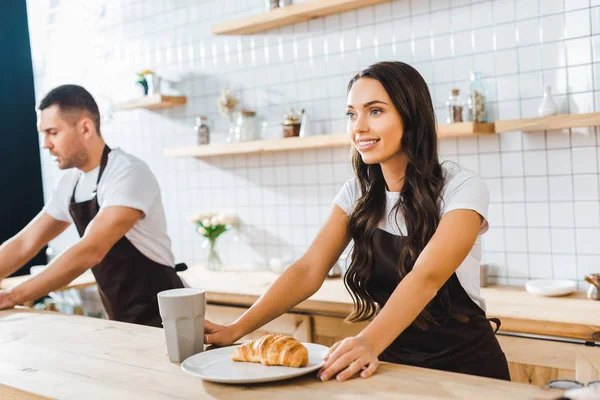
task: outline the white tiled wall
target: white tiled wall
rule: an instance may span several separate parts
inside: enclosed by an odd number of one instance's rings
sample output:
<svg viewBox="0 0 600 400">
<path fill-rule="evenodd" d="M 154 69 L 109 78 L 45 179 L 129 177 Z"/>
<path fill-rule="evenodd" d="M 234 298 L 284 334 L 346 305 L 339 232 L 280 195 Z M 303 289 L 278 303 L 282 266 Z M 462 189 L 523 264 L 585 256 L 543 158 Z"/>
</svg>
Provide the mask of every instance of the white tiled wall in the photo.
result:
<svg viewBox="0 0 600 400">
<path fill-rule="evenodd" d="M 62 82 L 81 83 L 91 90 L 105 109 L 108 104 L 140 95 L 133 72 L 148 68 L 179 82 L 175 87 L 189 97 L 187 106 L 158 112 L 140 111 L 118 112 L 102 129 L 108 143 L 138 155 L 150 165 L 161 183 L 174 250 L 178 260 L 193 263 L 202 261 L 201 240 L 186 219 L 191 213 L 225 207 L 238 213 L 244 224 L 240 232 L 228 232 L 219 242 L 227 263 L 249 268 L 265 266 L 271 257 L 296 258 L 305 250 L 325 217 L 336 193 L 351 173 L 344 150 L 295 151 L 263 155 L 238 155 L 207 160 L 163 158 L 164 148 L 195 144 L 192 126 L 196 115 L 209 115 L 216 141 L 224 141 L 227 122 L 217 112 L 216 99 L 222 87 L 235 86 L 245 108 L 255 109 L 266 122 L 278 121 L 289 107 L 306 108 L 316 134 L 345 132 L 345 86 L 353 74 L 377 60 L 402 60 L 415 66 L 429 83 L 439 121 L 445 120 L 444 103 L 451 88 L 467 89 L 470 70 L 483 71 L 489 94 L 489 112 L 491 119 L 509 119 L 535 116 L 544 85 L 551 85 L 561 112 L 583 113 L 600 109 L 600 3 L 596 0 L 401 0 L 301 23 L 250 36 L 211 36 L 210 24 L 263 11 L 264 0 L 108 0 L 102 1 L 28 0 L 36 89 L 38 96 Z M 442 158 L 455 160 L 483 175 L 491 189 L 490 230 L 484 239 L 485 261 L 493 264 L 492 275 L 498 282 L 516 284 L 533 277 L 581 278 L 587 273 L 600 271 L 600 204 L 597 130 L 584 128 L 570 132 L 508 133 L 496 136 L 441 140 Z M 44 153 L 43 172 L 47 198 L 60 174 Z M 72 231 L 53 244 L 62 249 L 75 239 Z"/>
</svg>

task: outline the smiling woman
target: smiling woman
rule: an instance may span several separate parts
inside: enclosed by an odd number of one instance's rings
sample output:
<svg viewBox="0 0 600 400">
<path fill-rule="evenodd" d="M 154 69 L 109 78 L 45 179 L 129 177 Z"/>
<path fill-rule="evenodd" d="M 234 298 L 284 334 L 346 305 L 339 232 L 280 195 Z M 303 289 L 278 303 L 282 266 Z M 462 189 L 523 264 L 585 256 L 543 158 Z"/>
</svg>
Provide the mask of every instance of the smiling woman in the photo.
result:
<svg viewBox="0 0 600 400">
<path fill-rule="evenodd" d="M 359 334 L 336 343 L 331 347 L 319 375 L 323 381 L 335 377 L 342 382 L 357 374 L 368 378 L 378 369 L 379 360 L 509 380 L 507 363 L 485 314 L 485 302 L 479 292 L 480 235 L 486 232 L 489 193 L 485 184 L 479 177 L 455 164 L 439 164 L 435 120 L 431 98 L 426 83 L 415 69 L 401 62 L 383 62 L 372 65 L 354 77 L 349 83 L 347 97 L 348 133 L 353 144 L 353 164 L 355 177 L 347 182 L 335 199 L 329 218 L 305 254 L 282 274 L 259 300 L 235 322 L 225 327 L 205 321 L 206 343 L 228 345 L 287 311 L 315 293 L 322 284 L 329 271 L 352 239 L 354 244 L 344 282 L 353 299 L 354 309 L 347 319 L 352 322 L 372 320 Z"/>
</svg>

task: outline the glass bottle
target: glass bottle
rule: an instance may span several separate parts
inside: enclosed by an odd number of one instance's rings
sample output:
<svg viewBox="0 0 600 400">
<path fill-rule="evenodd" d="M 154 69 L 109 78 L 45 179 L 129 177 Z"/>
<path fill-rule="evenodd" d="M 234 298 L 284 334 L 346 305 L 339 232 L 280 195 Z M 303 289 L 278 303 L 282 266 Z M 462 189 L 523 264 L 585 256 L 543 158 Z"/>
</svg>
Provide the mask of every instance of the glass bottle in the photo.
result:
<svg viewBox="0 0 600 400">
<path fill-rule="evenodd" d="M 194 130 L 197 136 L 199 145 L 205 145 L 209 144 L 210 140 L 210 129 L 207 123 L 207 116 L 200 116 L 196 118 L 196 125 L 194 126 Z"/>
<path fill-rule="evenodd" d="M 468 111 L 469 121 L 478 122 L 482 123 L 487 122 L 486 104 L 487 98 L 487 91 L 482 76 L 481 72 L 471 72 L 471 81 L 469 86 L 468 103 Z"/>
<path fill-rule="evenodd" d="M 446 102 L 448 115 L 447 118 L 447 123 L 463 122 L 462 111 L 463 113 L 463 104 L 459 96 L 459 89 L 451 89 L 449 97 Z"/>
</svg>

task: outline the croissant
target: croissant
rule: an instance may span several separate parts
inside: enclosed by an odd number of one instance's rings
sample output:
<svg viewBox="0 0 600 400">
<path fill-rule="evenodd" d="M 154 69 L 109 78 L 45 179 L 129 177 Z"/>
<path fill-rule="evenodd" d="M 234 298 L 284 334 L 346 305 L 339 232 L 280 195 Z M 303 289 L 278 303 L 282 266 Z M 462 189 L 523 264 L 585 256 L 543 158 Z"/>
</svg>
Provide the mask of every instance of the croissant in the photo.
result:
<svg viewBox="0 0 600 400">
<path fill-rule="evenodd" d="M 277 334 L 268 334 L 258 339 L 244 343 L 232 352 L 231 357 L 233 361 L 250 362 L 261 363 L 268 366 L 273 365 L 279 365 L 289 367 L 305 367 L 308 363 L 308 350 L 297 340 L 291 337 Z"/>
</svg>

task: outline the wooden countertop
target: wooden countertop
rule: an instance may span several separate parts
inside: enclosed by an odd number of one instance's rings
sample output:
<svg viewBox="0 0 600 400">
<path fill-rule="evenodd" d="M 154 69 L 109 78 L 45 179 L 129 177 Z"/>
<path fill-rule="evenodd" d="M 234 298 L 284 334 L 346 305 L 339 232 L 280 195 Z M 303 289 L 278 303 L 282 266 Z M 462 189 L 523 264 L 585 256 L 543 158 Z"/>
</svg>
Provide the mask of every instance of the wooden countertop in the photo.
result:
<svg viewBox="0 0 600 400">
<path fill-rule="evenodd" d="M 296 399 L 316 398 L 345 399 L 368 395 L 379 398 L 446 399 L 484 398 L 489 399 L 552 399 L 560 396 L 560 391 L 545 390 L 534 386 L 426 369 L 383 363 L 377 373 L 369 379 L 355 379 L 342 383 L 336 381 L 322 382 L 312 374 L 291 380 L 267 384 L 245 385 L 228 385 L 205 382 L 182 371 L 178 365 L 168 362 L 162 329 L 98 319 L 19 308 L 0 312 L 0 398 L 25 391 L 41 396 L 64 399 L 157 399 L 237 398 L 266 400 L 283 398 Z"/>
<path fill-rule="evenodd" d="M 532 295 L 521 288 L 494 286 L 480 289 L 486 300 L 489 317 L 501 318 L 503 331 L 555 336 L 591 341 L 600 341 L 600 301 L 588 300 L 583 292 L 578 292 L 568 296 L 551 298 Z M 208 271 L 201 266 L 193 266 L 180 274 L 191 286 L 205 288 L 207 292 L 207 301 L 214 304 L 250 306 L 279 276 L 269 271 L 260 271 L 242 272 L 232 271 L 214 272 Z M 315 313 L 344 317 L 349 314 L 352 308 L 352 300 L 345 288 L 341 278 L 326 279 L 320 290 L 310 298 L 293 309 L 298 312 Z M 0 289 L 14 286 L 27 278 L 27 277 L 8 278 L 0 281 Z M 73 282 L 74 287 L 85 287 L 94 284 L 93 276 L 82 277 Z"/>
<path fill-rule="evenodd" d="M 563 297 L 542 297 L 528 293 L 521 288 L 493 286 L 480 289 L 486 301 L 488 317 L 499 317 L 502 322 L 501 330 L 506 331 L 563 337 L 593 341 L 600 341 L 600 301 L 588 300 L 582 291 Z M 249 306 L 274 282 L 278 275 L 268 271 L 252 272 L 210 272 L 201 267 L 192 267 L 181 274 L 190 285 L 207 289 L 207 301 L 214 303 Z M 352 310 L 352 300 L 345 288 L 342 278 L 326 279 L 318 292 L 306 301 L 298 305 L 294 310 L 305 312 L 316 312 L 345 317 Z"/>
</svg>

